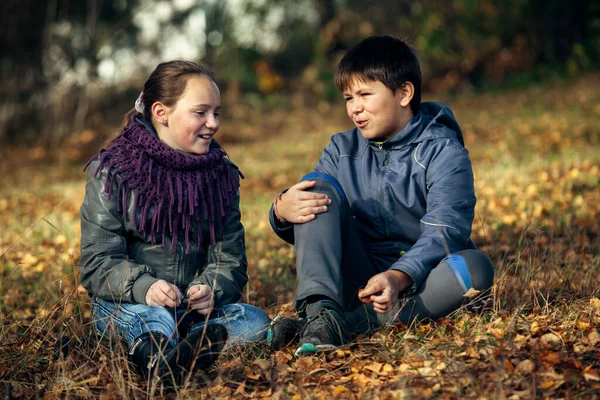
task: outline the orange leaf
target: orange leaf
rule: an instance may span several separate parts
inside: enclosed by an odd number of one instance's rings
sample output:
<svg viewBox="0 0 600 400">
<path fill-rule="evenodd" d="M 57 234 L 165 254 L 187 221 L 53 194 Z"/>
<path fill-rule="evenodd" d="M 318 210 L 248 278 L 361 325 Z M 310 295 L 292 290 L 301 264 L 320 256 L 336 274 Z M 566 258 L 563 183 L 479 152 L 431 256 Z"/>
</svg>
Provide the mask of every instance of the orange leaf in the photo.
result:
<svg viewBox="0 0 600 400">
<path fill-rule="evenodd" d="M 553 387 L 555 383 L 553 380 L 546 380 L 542 382 L 541 382 L 539 386 L 538 387 L 543 390 L 545 390 Z"/>
<path fill-rule="evenodd" d="M 504 338 L 504 334 L 505 334 L 504 330 L 500 328 L 490 328 L 489 331 L 496 339 L 500 339 Z"/>
<path fill-rule="evenodd" d="M 560 362 L 560 358 L 559 354 L 553 351 L 543 351 L 539 356 L 540 361 L 544 363 L 552 365 L 556 364 Z"/>
</svg>

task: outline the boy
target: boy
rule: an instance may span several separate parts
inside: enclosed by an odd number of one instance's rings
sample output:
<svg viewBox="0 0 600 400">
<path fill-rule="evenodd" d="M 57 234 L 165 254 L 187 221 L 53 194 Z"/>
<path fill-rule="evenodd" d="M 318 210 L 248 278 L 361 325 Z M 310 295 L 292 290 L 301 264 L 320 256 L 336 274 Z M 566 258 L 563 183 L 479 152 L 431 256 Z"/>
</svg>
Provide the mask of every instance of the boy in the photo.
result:
<svg viewBox="0 0 600 400">
<path fill-rule="evenodd" d="M 346 132 L 333 135 L 315 169 L 298 183 L 276 197 L 270 212 L 270 223 L 280 237 L 295 246 L 298 280 L 294 304 L 300 319 L 277 319 L 273 324 L 269 335 L 273 348 L 280 348 L 299 336 L 297 355 L 332 349 L 350 341 L 350 331 L 363 332 L 393 321 L 409 322 L 416 319 L 435 318 L 448 314 L 461 306 L 469 289 L 484 291 L 492 287 L 494 271 L 489 259 L 477 250 L 470 238 L 476 200 L 474 192 L 472 168 L 459 126 L 449 108 L 439 103 L 421 103 L 421 73 L 417 57 L 404 42 L 390 36 L 374 36 L 361 41 L 344 56 L 336 70 L 335 83 L 346 99 L 346 110 L 356 127 Z M 406 299 L 404 307 L 400 307 L 399 298 Z"/>
</svg>

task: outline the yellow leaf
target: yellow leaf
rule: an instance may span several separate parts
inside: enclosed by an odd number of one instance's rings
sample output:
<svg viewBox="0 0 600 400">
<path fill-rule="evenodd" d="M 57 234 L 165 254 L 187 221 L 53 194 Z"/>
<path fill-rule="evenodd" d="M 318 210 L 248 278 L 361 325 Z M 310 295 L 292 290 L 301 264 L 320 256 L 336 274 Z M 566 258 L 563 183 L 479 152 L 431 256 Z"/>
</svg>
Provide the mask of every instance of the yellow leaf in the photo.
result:
<svg viewBox="0 0 600 400">
<path fill-rule="evenodd" d="M 246 395 L 245 390 L 245 384 L 243 383 L 239 385 L 235 391 L 235 393 L 241 395 L 241 396 L 245 396 Z"/>
<path fill-rule="evenodd" d="M 408 364 L 404 363 L 399 366 L 400 373 L 401 372 L 406 372 L 406 371 L 411 369 L 412 367 Z"/>
<path fill-rule="evenodd" d="M 432 377 L 436 375 L 436 371 L 432 368 L 430 367 L 423 367 L 417 369 L 420 375 L 426 377 Z"/>
<path fill-rule="evenodd" d="M 550 388 L 554 386 L 554 381 L 552 380 L 546 380 L 542 382 L 541 382 L 539 386 L 540 389 L 545 390 Z"/>
<path fill-rule="evenodd" d="M 590 345 L 594 346 L 598 343 L 600 342 L 600 335 L 598 331 L 594 328 L 590 333 L 588 336 L 588 338 Z"/>
<path fill-rule="evenodd" d="M 371 381 L 367 376 L 361 373 L 357 374 L 356 373 L 353 377 L 353 381 L 355 385 L 359 386 L 364 387 L 369 385 Z"/>
<path fill-rule="evenodd" d="M 378 363 L 376 362 L 372 364 L 365 367 L 365 369 L 372 372 L 379 373 L 381 370 L 383 366 L 383 363 Z"/>
<path fill-rule="evenodd" d="M 348 391 L 344 386 L 336 386 L 333 391 L 332 393 L 335 398 L 338 398 L 344 394 Z"/>
<path fill-rule="evenodd" d="M 600 299 L 596 297 L 592 297 L 590 300 L 590 303 L 592 307 L 596 309 L 600 309 Z"/>
<path fill-rule="evenodd" d="M 480 355 L 472 346 L 468 348 L 466 352 L 469 357 L 477 359 L 480 359 Z"/>
<path fill-rule="evenodd" d="M 577 329 L 581 330 L 585 330 L 589 329 L 590 325 L 590 322 L 588 321 L 578 320 L 576 323 L 576 325 Z"/>
<path fill-rule="evenodd" d="M 490 328 L 489 331 L 496 339 L 502 339 L 504 336 L 504 330 L 500 328 Z"/>
</svg>

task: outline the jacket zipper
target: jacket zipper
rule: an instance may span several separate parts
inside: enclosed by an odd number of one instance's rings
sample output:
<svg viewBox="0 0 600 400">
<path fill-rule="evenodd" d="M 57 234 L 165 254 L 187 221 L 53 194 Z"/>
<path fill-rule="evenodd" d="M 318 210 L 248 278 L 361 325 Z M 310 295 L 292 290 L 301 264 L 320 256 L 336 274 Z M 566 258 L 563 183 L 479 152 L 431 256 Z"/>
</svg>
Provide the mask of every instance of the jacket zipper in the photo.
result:
<svg viewBox="0 0 600 400">
<path fill-rule="evenodd" d="M 381 193 L 381 179 L 383 172 L 383 168 L 379 171 L 378 176 L 378 186 L 377 190 L 381 213 L 382 221 L 384 226 L 386 237 L 389 237 L 389 233 L 387 225 L 385 218 L 384 208 L 383 205 Z M 383 167 L 387 166 L 387 161 L 388 153 L 386 150 L 383 162 Z M 382 149 L 382 144 L 378 142 L 377 146 L 378 144 L 379 149 Z"/>
</svg>

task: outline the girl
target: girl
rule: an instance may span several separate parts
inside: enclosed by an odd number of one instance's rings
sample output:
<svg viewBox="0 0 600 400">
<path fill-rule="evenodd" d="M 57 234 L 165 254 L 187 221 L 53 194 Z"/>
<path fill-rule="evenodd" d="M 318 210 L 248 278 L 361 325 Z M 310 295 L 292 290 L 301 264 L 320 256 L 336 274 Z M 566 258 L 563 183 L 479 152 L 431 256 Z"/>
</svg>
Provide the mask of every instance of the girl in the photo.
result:
<svg viewBox="0 0 600 400">
<path fill-rule="evenodd" d="M 174 384 L 181 384 L 185 376 L 195 369 L 206 369 L 216 360 L 227 339 L 233 346 L 263 340 L 269 320 L 265 312 L 253 306 L 237 303 L 247 282 L 244 228 L 240 220 L 239 193 L 239 171 L 213 139 L 219 128 L 220 93 L 209 68 L 192 62 L 172 61 L 159 64 L 149 78 L 133 109 L 126 116 L 123 129 L 86 166 L 88 172 L 85 199 L 81 208 L 81 282 L 92 298 L 91 305 L 94 325 L 101 335 L 117 335 L 127 342 L 130 359 L 140 374 L 147 379 L 155 375 Z"/>
</svg>

